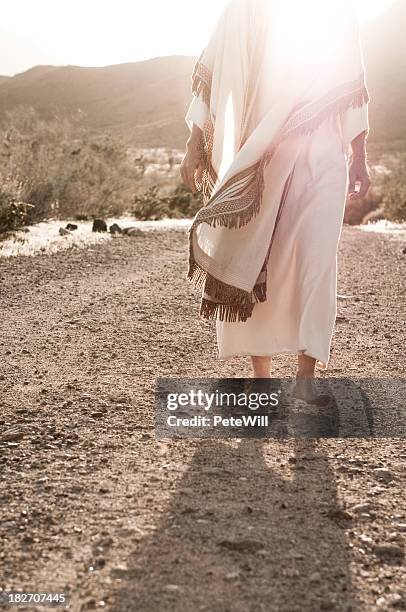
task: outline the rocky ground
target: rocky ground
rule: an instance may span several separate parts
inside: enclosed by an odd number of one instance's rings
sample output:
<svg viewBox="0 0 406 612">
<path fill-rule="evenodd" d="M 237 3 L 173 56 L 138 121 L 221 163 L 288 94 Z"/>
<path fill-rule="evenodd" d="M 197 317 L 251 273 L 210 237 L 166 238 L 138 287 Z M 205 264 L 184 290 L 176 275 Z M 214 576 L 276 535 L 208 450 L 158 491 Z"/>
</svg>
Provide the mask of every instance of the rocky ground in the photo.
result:
<svg viewBox="0 0 406 612">
<path fill-rule="evenodd" d="M 379 410 L 374 439 L 156 440 L 154 433 L 154 386 L 156 377 L 241 377 L 250 375 L 249 358 L 217 361 L 214 325 L 198 318 L 199 295 L 186 280 L 186 232 L 182 230 L 151 233 L 133 238 L 121 237 L 89 249 L 0 260 L 1 299 L 0 372 L 0 462 L 1 466 L 0 583 L 4 590 L 65 592 L 71 596 L 70 611 L 101 609 L 117 612 L 246 612 L 275 611 L 288 612 L 406 610 L 406 572 L 404 550 L 406 535 L 406 442 L 396 435 L 396 417 L 404 424 L 403 401 L 394 416 L 390 402 L 392 437 L 385 437 L 385 411 Z M 343 293 L 328 376 L 338 377 L 346 375 L 385 379 L 376 388 L 405 375 L 404 280 L 405 257 L 402 242 L 345 227 L 341 241 L 339 292 Z M 275 376 L 293 376 L 294 357 L 276 359 Z"/>
</svg>

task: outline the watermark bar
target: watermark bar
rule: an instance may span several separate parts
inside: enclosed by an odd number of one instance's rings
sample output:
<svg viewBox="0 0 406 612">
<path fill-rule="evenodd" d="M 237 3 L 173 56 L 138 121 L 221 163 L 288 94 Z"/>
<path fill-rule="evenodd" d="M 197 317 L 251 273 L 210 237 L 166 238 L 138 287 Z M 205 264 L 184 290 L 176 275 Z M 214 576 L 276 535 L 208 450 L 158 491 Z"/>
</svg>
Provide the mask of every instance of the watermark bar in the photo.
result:
<svg viewBox="0 0 406 612">
<path fill-rule="evenodd" d="M 406 379 L 357 379 L 320 377 L 314 380 L 310 389 L 297 386 L 296 379 L 289 378 L 249 379 L 236 378 L 228 379 L 203 378 L 199 379 L 157 378 L 155 390 L 155 422 L 157 438 L 315 438 L 350 438 L 387 437 L 406 438 Z"/>
</svg>

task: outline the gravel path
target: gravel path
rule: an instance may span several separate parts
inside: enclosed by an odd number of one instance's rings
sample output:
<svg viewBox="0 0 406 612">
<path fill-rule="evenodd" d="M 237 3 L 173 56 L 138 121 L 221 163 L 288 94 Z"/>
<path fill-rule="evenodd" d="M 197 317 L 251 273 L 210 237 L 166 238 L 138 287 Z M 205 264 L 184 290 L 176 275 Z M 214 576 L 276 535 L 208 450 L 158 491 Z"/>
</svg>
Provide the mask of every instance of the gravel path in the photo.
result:
<svg viewBox="0 0 406 612">
<path fill-rule="evenodd" d="M 250 375 L 248 358 L 217 361 L 214 324 L 198 319 L 199 294 L 186 281 L 186 232 L 180 230 L 149 233 L 146 237 L 118 238 L 88 249 L 0 261 L 1 300 L 0 371 L 0 426 L 1 502 L 0 545 L 1 586 L 7 590 L 63 591 L 71 594 L 71 611 L 102 609 L 117 612 L 257 612 L 264 611 L 299 612 L 406 609 L 406 577 L 404 553 L 406 534 L 405 469 L 406 445 L 403 439 L 247 440 L 210 441 L 188 440 L 157 441 L 154 436 L 154 384 L 156 376 L 237 377 Z M 404 275 L 405 259 L 400 241 L 344 227 L 340 250 L 339 292 L 352 298 L 341 300 L 329 371 L 330 376 L 358 375 L 368 378 L 405 378 Z M 275 361 L 275 376 L 293 376 L 295 358 L 284 356 Z"/>
</svg>

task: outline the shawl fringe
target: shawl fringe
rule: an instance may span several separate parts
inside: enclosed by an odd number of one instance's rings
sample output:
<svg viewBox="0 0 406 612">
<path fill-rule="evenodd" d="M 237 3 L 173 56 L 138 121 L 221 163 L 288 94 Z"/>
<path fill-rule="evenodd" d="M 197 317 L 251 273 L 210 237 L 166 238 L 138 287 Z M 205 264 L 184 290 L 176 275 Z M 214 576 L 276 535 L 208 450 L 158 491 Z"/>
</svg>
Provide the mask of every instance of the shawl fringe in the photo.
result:
<svg viewBox="0 0 406 612">
<path fill-rule="evenodd" d="M 190 232 L 189 251 L 189 269 L 187 277 L 197 289 L 203 290 L 204 294 L 201 301 L 200 314 L 204 319 L 210 320 L 218 318 L 221 320 L 233 322 L 239 321 L 244 322 L 252 315 L 253 308 L 255 303 L 266 301 L 266 282 L 262 282 L 255 285 L 252 292 L 248 292 L 223 282 L 211 275 L 198 264 L 194 257 L 192 245 L 192 237 Z"/>
<path fill-rule="evenodd" d="M 261 206 L 262 194 L 264 186 L 264 170 L 272 158 L 276 149 L 285 138 L 294 134 L 301 135 L 307 135 L 313 133 L 328 117 L 345 112 L 350 107 L 357 108 L 370 101 L 369 94 L 363 78 L 345 86 L 347 91 L 343 92 L 342 86 L 321 100 L 304 106 L 300 109 L 296 109 L 283 127 L 270 150 L 263 155 L 258 162 L 231 177 L 213 197 L 214 190 L 218 181 L 218 176 L 212 164 L 213 133 L 214 129 L 211 119 L 207 119 L 202 135 L 202 145 L 204 168 L 202 183 L 202 190 L 205 207 L 198 212 L 192 227 L 196 227 L 200 222 L 205 222 L 214 227 L 223 226 L 230 229 L 244 227 L 259 211 Z M 195 66 L 193 82 L 203 83 L 207 90 L 208 99 L 210 100 L 211 82 L 212 78 L 208 69 L 198 60 Z"/>
<path fill-rule="evenodd" d="M 201 61 L 203 50 L 198 59 L 195 63 L 192 73 L 191 79 L 192 83 L 191 89 L 193 94 L 197 96 L 202 92 L 202 98 L 205 103 L 210 106 L 211 91 L 212 83 L 212 75 L 210 71 Z"/>
<path fill-rule="evenodd" d="M 203 173 L 202 189 L 205 206 L 197 213 L 189 232 L 189 268 L 187 277 L 197 289 L 203 289 L 204 294 L 201 301 L 200 314 L 206 320 L 217 319 L 230 322 L 245 321 L 250 317 L 255 303 L 266 301 L 266 282 L 257 283 L 250 293 L 227 284 L 211 275 L 196 262 L 193 251 L 193 233 L 198 225 L 204 222 L 213 227 L 223 226 L 231 229 L 244 227 L 261 209 L 264 186 L 264 171 L 280 143 L 288 136 L 313 133 L 327 118 L 344 112 L 351 107 L 355 108 L 369 102 L 369 94 L 363 78 L 331 92 L 320 100 L 303 106 L 292 113 L 269 150 L 254 164 L 233 176 L 213 195 L 218 179 L 217 174 L 212 164 L 213 125 L 210 118 L 206 123 L 202 135 L 202 147 L 205 169 Z M 204 101 L 210 106 L 212 74 L 201 62 L 200 57 L 195 66 L 192 77 L 192 90 L 196 94 L 202 91 Z"/>
</svg>

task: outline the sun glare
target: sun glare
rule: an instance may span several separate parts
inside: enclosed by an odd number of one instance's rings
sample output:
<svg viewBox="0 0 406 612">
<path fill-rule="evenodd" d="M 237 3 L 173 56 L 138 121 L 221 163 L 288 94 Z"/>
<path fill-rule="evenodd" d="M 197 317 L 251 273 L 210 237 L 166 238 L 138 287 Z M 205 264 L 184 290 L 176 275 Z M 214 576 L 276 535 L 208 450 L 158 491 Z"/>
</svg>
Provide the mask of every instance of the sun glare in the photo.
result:
<svg viewBox="0 0 406 612">
<path fill-rule="evenodd" d="M 365 19 L 376 17 L 380 15 L 384 14 L 391 4 L 393 4 L 394 0 L 357 0 L 356 4 L 359 17 Z"/>
<path fill-rule="evenodd" d="M 299 63 L 305 71 L 315 67 L 326 60 L 331 59 L 342 52 L 344 37 L 348 36 L 352 23 L 356 23 L 356 18 L 363 19 L 372 18 L 384 13 L 391 4 L 392 0 L 279 0 L 268 3 L 269 19 L 273 42 L 270 43 L 269 52 L 276 60 L 282 62 L 288 72 L 290 65 L 295 67 L 296 71 Z"/>
</svg>

